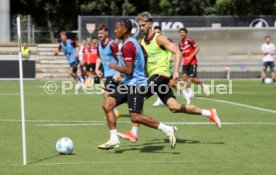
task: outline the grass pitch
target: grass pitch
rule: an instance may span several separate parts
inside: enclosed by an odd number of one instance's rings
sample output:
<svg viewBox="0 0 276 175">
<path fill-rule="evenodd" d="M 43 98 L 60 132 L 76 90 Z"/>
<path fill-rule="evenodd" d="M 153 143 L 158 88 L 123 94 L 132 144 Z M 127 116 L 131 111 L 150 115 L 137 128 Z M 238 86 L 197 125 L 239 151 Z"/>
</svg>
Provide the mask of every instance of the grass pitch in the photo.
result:
<svg viewBox="0 0 276 175">
<path fill-rule="evenodd" d="M 211 174 L 235 175 L 276 174 L 276 85 L 264 85 L 255 80 L 237 80 L 232 83 L 233 87 L 232 94 L 216 94 L 206 97 L 198 95 L 191 100 L 194 105 L 205 108 L 215 107 L 217 110 L 224 125 L 222 129 L 218 129 L 204 117 L 184 114 L 173 114 L 165 107 L 152 108 L 152 104 L 157 97 L 153 97 L 145 102 L 144 113 L 164 122 L 178 127 L 176 148 L 171 150 L 165 135 L 160 131 L 141 126 L 139 132 L 139 139 L 137 143 L 131 143 L 121 139 L 121 148 L 117 151 L 112 150 L 106 151 L 98 150 L 97 145 L 104 143 L 109 137 L 108 131 L 101 106 L 103 99 L 101 95 L 89 95 L 81 92 L 77 95 L 70 91 L 63 95 L 60 87 L 54 95 L 45 94 L 43 86 L 46 82 L 40 81 L 25 81 L 26 130 L 27 136 L 27 152 L 28 166 L 22 166 L 22 151 L 20 113 L 20 94 L 18 81 L 0 81 L 0 174 L 6 175 L 13 174 L 27 175 L 38 174 L 48 175 L 77 174 L 118 175 L 141 174 L 157 175 L 178 174 Z M 74 143 L 74 155 L 58 155 L 55 149 L 55 144 L 58 139 L 65 136 L 70 137 Z M 119 109 L 121 116 L 118 121 L 118 131 L 130 130 L 131 126 L 128 116 L 127 105 L 123 104 Z M 183 97 L 177 96 L 178 101 L 184 103 Z M 229 84 L 225 81 L 215 82 L 217 83 Z M 56 82 L 59 87 L 62 83 Z"/>
</svg>

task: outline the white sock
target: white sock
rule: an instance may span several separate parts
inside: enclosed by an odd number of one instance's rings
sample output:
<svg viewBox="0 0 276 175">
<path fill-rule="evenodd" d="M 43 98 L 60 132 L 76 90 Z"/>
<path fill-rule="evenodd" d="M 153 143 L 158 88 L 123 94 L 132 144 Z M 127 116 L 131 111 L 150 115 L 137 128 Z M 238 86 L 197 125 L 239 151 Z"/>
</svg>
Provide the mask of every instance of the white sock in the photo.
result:
<svg viewBox="0 0 276 175">
<path fill-rule="evenodd" d="M 162 131 L 167 134 L 172 131 L 172 127 L 166 125 L 160 122 L 159 127 L 158 125 L 158 129 Z"/>
<path fill-rule="evenodd" d="M 187 90 L 189 94 L 193 94 L 193 92 L 191 88 L 187 88 Z"/>
<path fill-rule="evenodd" d="M 133 126 L 131 130 L 131 132 L 134 136 L 138 136 L 138 131 L 139 127 Z"/>
<path fill-rule="evenodd" d="M 163 104 L 162 100 L 158 97 L 157 101 L 159 102 L 157 103 L 162 103 Z"/>
<path fill-rule="evenodd" d="M 113 108 L 114 113 L 115 112 L 118 112 L 117 108 Z"/>
<path fill-rule="evenodd" d="M 211 115 L 211 111 L 209 110 L 202 109 L 202 115 L 208 117 L 212 116 Z"/>
<path fill-rule="evenodd" d="M 186 91 L 184 89 L 182 94 L 186 97 L 190 94 Z"/>
<path fill-rule="evenodd" d="M 117 142 L 119 142 L 118 133 L 117 129 L 113 129 L 111 130 L 110 131 L 110 140 Z"/>
</svg>

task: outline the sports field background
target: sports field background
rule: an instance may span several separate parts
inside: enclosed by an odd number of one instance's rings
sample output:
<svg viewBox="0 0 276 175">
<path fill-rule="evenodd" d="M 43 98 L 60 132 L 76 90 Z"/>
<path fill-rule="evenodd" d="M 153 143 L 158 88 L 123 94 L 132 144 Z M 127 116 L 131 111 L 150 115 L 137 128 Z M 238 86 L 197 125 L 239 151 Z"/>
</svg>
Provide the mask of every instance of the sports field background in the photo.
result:
<svg viewBox="0 0 276 175">
<path fill-rule="evenodd" d="M 178 128 L 177 137 L 177 145 L 175 149 L 171 150 L 165 135 L 160 131 L 141 126 L 139 132 L 140 137 L 137 143 L 130 143 L 121 139 L 121 145 L 118 151 L 111 150 L 107 151 L 98 150 L 96 146 L 108 140 L 109 135 L 101 105 L 103 98 L 99 95 L 89 95 L 81 93 L 76 96 L 73 91 L 62 96 L 60 88 L 54 95 L 47 95 L 43 90 L 44 81 L 24 81 L 25 92 L 27 147 L 28 166 L 22 166 L 22 146 L 21 137 L 19 81 L 0 81 L 0 174 L 6 175 L 13 174 L 47 174 L 51 175 L 72 174 L 95 174 L 99 175 L 106 174 L 118 175 L 141 174 L 153 175 L 188 174 L 200 175 L 205 174 L 241 175 L 248 174 L 252 175 L 257 174 L 276 174 L 276 85 L 264 85 L 256 80 L 233 80 L 233 95 L 223 95 L 215 94 L 209 97 L 197 95 L 191 102 L 195 105 L 206 108 L 215 107 L 218 112 L 223 123 L 223 129 L 217 129 L 213 123 L 209 123 L 205 117 L 182 114 L 173 114 L 165 107 L 152 108 L 152 104 L 156 99 L 156 95 L 145 102 L 144 113 Z M 70 137 L 74 143 L 74 155 L 62 156 L 58 155 L 55 149 L 55 144 L 58 139 L 65 136 Z M 118 120 L 118 131 L 130 130 L 131 126 L 128 116 L 127 106 L 123 104 L 119 109 L 121 116 Z M 179 102 L 186 102 L 182 96 L 176 96 Z M 216 81 L 216 83 L 228 84 L 228 81 Z M 62 82 L 55 82 L 60 86 Z"/>
</svg>

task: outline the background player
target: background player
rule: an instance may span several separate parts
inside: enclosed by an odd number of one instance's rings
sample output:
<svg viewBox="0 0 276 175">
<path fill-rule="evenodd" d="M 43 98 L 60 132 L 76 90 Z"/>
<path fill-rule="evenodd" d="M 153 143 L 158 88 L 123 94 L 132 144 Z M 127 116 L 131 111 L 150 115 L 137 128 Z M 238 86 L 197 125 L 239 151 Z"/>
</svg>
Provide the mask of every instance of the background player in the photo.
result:
<svg viewBox="0 0 276 175">
<path fill-rule="evenodd" d="M 78 83 L 78 81 L 82 83 L 83 83 L 83 81 L 81 77 L 78 77 L 77 72 L 77 70 L 79 62 L 78 56 L 79 48 L 78 44 L 73 40 L 67 38 L 67 36 L 66 32 L 60 32 L 60 36 L 62 41 L 58 47 L 58 48 L 54 54 L 57 55 L 58 55 L 59 52 L 62 51 L 64 52 L 66 59 L 68 62 L 70 66 L 70 68 L 69 75 L 74 78 Z"/>
<path fill-rule="evenodd" d="M 271 38 L 270 36 L 266 36 L 265 39 L 265 43 L 261 46 L 261 50 L 263 55 L 263 61 L 262 78 L 262 82 L 264 83 L 266 76 L 266 71 L 268 66 L 270 69 L 272 78 L 274 83 L 275 83 L 275 73 L 274 66 L 275 68 L 274 58 L 275 50 L 275 46 L 272 42 L 271 44 Z"/>
<path fill-rule="evenodd" d="M 105 77 L 105 90 L 103 90 L 103 94 L 105 98 L 108 96 L 107 86 L 109 86 L 118 85 L 119 79 L 120 76 L 116 76 L 116 74 L 120 74 L 115 70 L 109 67 L 109 63 L 112 62 L 118 63 L 119 59 L 119 50 L 118 46 L 113 40 L 108 37 L 108 31 L 107 27 L 103 24 L 100 24 L 98 28 L 98 37 L 100 41 L 99 40 L 98 49 L 99 59 L 96 60 L 96 73 L 98 77 Z M 119 115 L 118 109 L 114 108 L 115 115 L 118 117 Z M 100 66 L 102 63 L 103 67 L 104 73 L 100 71 Z"/>
<path fill-rule="evenodd" d="M 204 93 L 208 96 L 210 95 L 210 91 L 208 86 L 201 82 L 197 77 L 197 65 L 198 63 L 196 55 L 198 54 L 200 50 L 199 47 L 195 41 L 191 38 L 187 36 L 187 32 L 188 32 L 186 28 L 180 28 L 179 30 L 179 34 L 181 38 L 181 40 L 179 43 L 179 47 L 182 53 L 183 57 L 182 77 L 183 80 L 187 89 L 188 93 L 185 94 L 187 101 L 188 99 L 187 104 L 190 104 L 190 98 L 194 96 L 191 86 L 191 85 L 188 80 L 189 79 L 193 82 L 202 86 Z"/>
</svg>

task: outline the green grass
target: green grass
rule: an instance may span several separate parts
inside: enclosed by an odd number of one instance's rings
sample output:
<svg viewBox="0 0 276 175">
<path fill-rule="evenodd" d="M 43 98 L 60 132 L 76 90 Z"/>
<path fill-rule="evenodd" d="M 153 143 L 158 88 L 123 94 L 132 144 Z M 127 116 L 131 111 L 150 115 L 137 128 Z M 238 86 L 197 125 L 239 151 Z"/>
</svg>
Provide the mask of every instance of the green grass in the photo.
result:
<svg viewBox="0 0 276 175">
<path fill-rule="evenodd" d="M 199 175 L 206 174 L 241 175 L 248 174 L 252 175 L 259 174 L 276 174 L 276 113 L 262 111 L 245 107 L 208 100 L 193 98 L 192 104 L 205 108 L 216 107 L 223 122 L 247 122 L 251 125 L 239 124 L 225 125 L 219 130 L 213 125 L 199 125 L 175 124 L 178 128 L 177 137 L 177 145 L 174 151 L 170 149 L 168 141 L 162 132 L 142 126 L 139 131 L 139 141 L 134 144 L 121 139 L 121 148 L 117 152 L 113 150 L 103 151 L 97 149 L 97 145 L 101 144 L 109 138 L 108 129 L 104 122 L 104 114 L 101 108 L 102 99 L 101 95 L 88 95 L 80 92 L 77 96 L 71 91 L 62 96 L 60 88 L 55 95 L 47 95 L 42 88 L 45 82 L 41 81 L 24 81 L 25 90 L 27 149 L 28 166 L 22 166 L 22 151 L 21 134 L 19 81 L 0 81 L 0 173 L 5 175 L 14 174 L 26 175 L 37 174 L 61 175 L 78 174 L 98 174 L 126 175 L 133 174 L 167 174 L 190 174 Z M 276 110 L 276 85 L 262 85 L 259 81 L 245 80 L 233 81 L 233 94 L 229 95 L 215 94 L 207 98 L 229 101 L 268 109 Z M 164 122 L 207 122 L 208 120 L 204 117 L 182 114 L 172 114 L 166 107 L 152 108 L 151 106 L 157 97 L 153 97 L 145 102 L 144 113 Z M 61 156 L 56 153 L 55 144 L 58 139 L 65 136 L 70 137 L 74 142 L 74 155 Z M 118 129 L 122 131 L 130 129 L 131 125 L 127 116 L 127 107 L 124 103 L 119 109 L 122 116 L 119 120 Z M 70 126 L 46 126 L 43 124 L 96 124 L 95 120 L 102 125 Z M 184 102 L 183 97 L 177 96 L 178 102 Z M 216 83 L 229 83 L 224 80 Z M 56 83 L 61 86 L 61 81 Z M 256 124 L 262 122 L 268 124 Z"/>
</svg>

